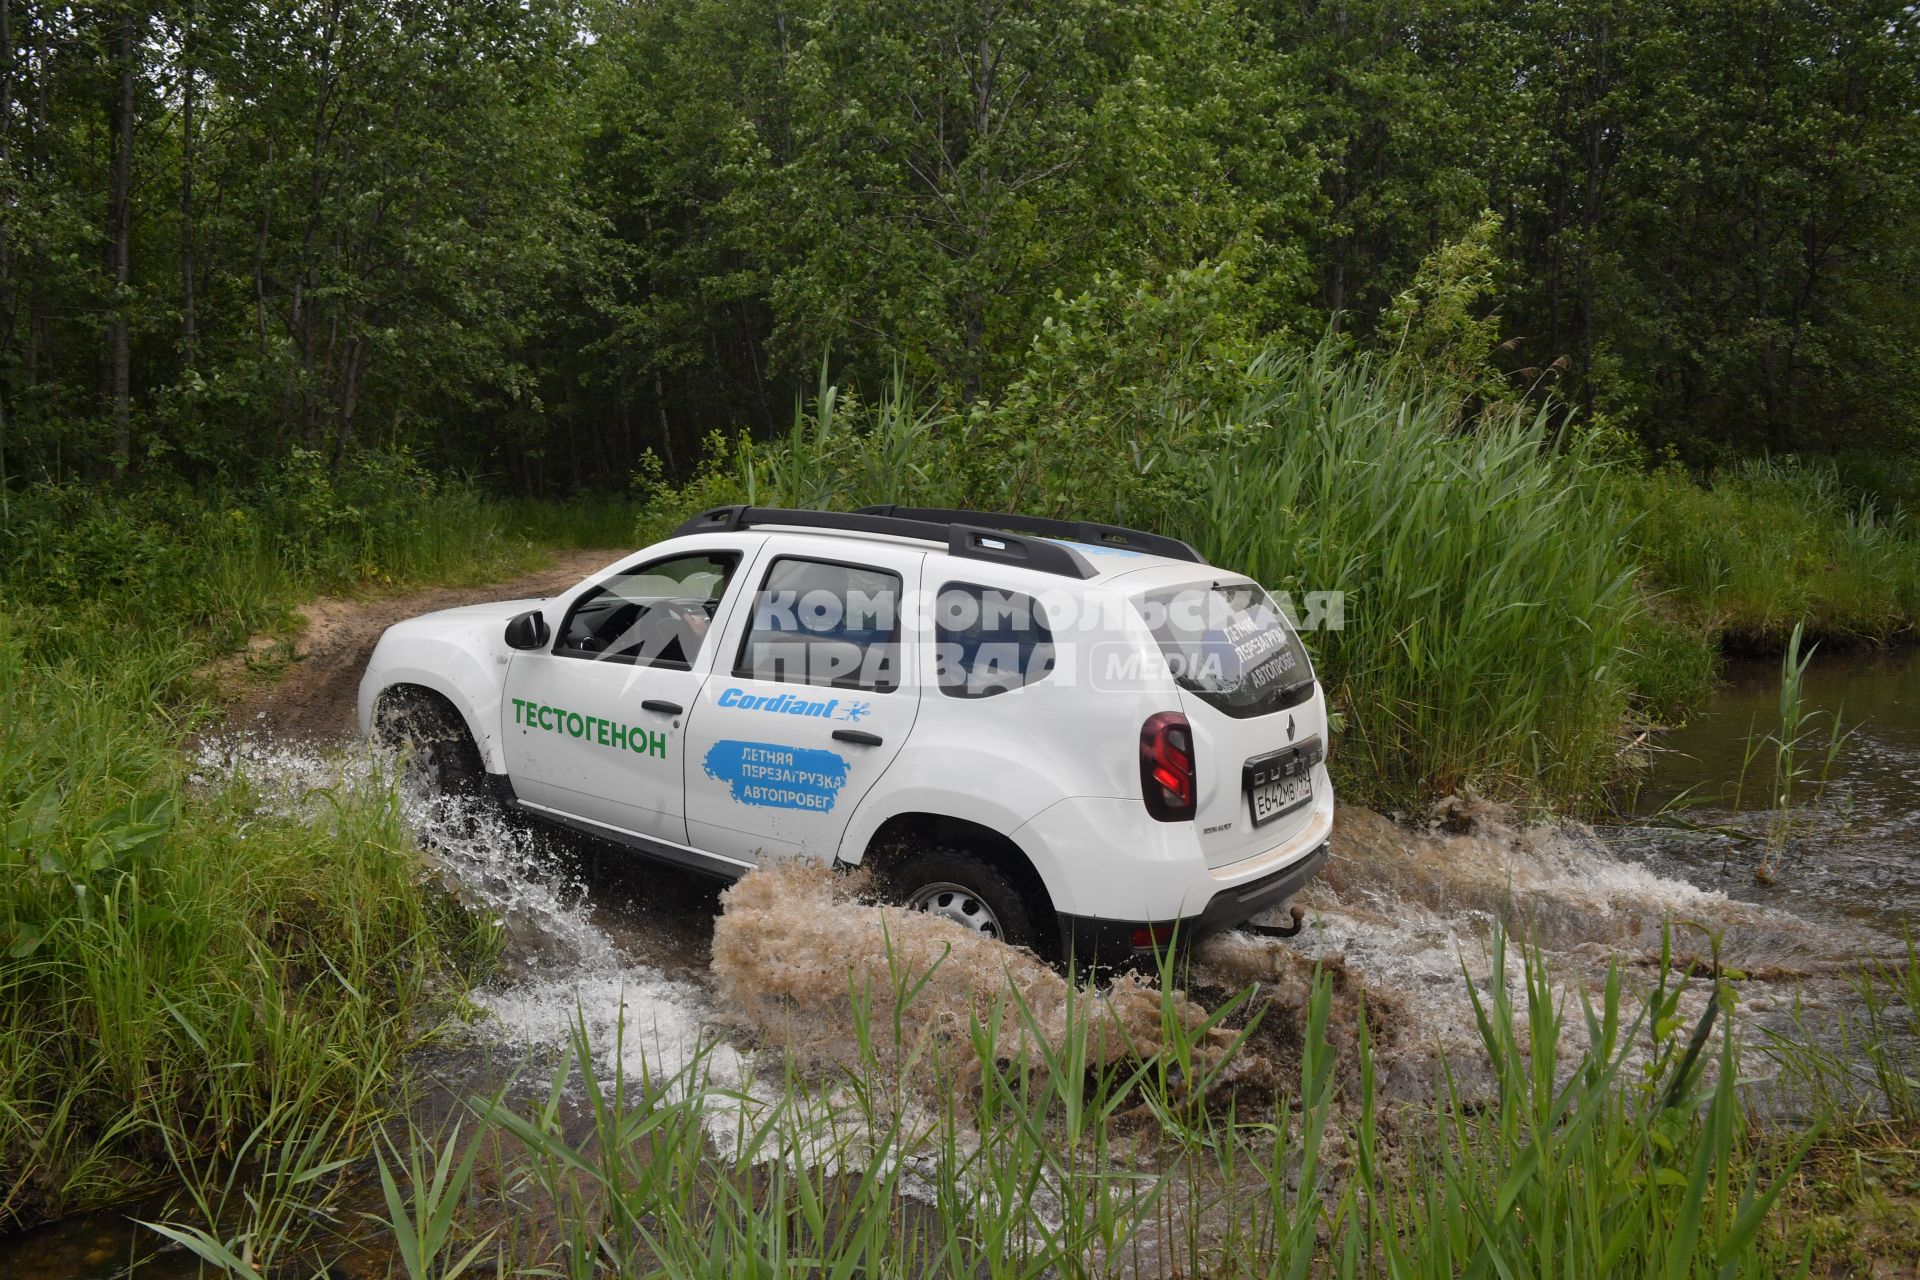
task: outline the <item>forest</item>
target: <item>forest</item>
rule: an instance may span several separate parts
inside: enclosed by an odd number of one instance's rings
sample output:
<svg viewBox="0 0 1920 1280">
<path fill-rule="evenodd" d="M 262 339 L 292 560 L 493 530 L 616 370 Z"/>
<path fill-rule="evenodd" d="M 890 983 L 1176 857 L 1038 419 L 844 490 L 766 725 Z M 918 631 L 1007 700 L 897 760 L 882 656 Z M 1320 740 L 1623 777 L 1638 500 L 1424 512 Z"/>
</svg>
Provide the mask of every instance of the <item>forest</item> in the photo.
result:
<svg viewBox="0 0 1920 1280">
<path fill-rule="evenodd" d="M 1485 396 L 1543 403 L 1560 420 L 1704 475 L 1751 455 L 1830 458 L 1851 487 L 1897 501 L 1907 494 L 1920 370 L 1920 85 L 1912 9 L 1886 0 L 1578 0 L 1503 6 L 1486 0 L 1061 0 L 856 0 L 526 0 L 180 0 L 63 5 L 0 1 L 0 490 L 133 476 L 247 487 L 305 451 L 335 473 L 357 450 L 401 450 L 498 491 L 543 496 L 626 488 L 635 473 L 685 479 L 714 433 L 773 433 L 823 384 L 993 413 L 1052 327 L 1202 269 L 1216 280 L 1214 306 L 1256 346 L 1409 349 Z"/>
<path fill-rule="evenodd" d="M 1912 942 L 1912 802 L 1880 822 L 1858 796 L 1920 757 L 1882 751 L 1920 618 L 1920 18 L 1893 0 L 114 0 L 82 5 L 0 0 L 0 1272 L 38 1276 L 1344 1275 L 1868 1275 L 1920 1267 L 1920 955 Z M 422 798 L 344 716 L 310 740 L 262 709 L 365 662 L 387 622 L 463 602 L 560 592 L 709 506 L 739 502 L 832 508 L 887 501 L 1111 520 L 1174 534 L 1276 594 L 1339 593 L 1343 625 L 1303 636 L 1327 700 L 1337 859 L 1303 896 L 1313 927 L 1285 940 L 1234 935 L 1096 991 L 1001 945 L 966 953 L 805 867 L 692 890 L 478 809 Z M 1739 758 L 1731 808 L 1636 807 L 1673 734 L 1704 724 Z M 1765 714 L 1728 730 L 1713 716 L 1750 656 L 1764 657 Z M 1877 673 L 1841 718 L 1799 693 L 1828 670 Z"/>
</svg>

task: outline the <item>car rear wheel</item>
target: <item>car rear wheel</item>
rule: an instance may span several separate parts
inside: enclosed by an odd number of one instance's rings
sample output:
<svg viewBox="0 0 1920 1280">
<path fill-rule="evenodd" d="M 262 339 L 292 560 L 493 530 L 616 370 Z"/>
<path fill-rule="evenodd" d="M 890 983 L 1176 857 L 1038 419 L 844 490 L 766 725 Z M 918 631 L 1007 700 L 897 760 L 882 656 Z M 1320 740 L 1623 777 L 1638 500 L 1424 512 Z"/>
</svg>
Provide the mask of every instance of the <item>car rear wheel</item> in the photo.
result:
<svg viewBox="0 0 1920 1280">
<path fill-rule="evenodd" d="M 1043 945 L 1033 909 L 1011 880 L 994 866 L 959 849 L 935 848 L 905 854 L 884 876 L 890 897 L 913 910 L 919 910 L 952 921 L 982 936 L 1038 951 Z"/>
</svg>

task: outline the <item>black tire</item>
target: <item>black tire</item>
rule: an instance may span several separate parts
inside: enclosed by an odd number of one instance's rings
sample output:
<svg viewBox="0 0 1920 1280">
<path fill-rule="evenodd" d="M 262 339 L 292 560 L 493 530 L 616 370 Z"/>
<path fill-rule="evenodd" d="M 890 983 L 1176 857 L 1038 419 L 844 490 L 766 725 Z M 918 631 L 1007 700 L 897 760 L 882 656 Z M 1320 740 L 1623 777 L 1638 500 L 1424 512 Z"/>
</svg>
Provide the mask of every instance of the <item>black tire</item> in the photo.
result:
<svg viewBox="0 0 1920 1280">
<path fill-rule="evenodd" d="M 460 714 L 444 699 L 430 692 L 401 689 L 382 694 L 375 716 L 375 739 L 399 754 L 403 761 L 402 780 L 425 787 L 430 793 L 461 798 L 473 798 L 486 796 L 485 769 L 480 752 Z"/>
<path fill-rule="evenodd" d="M 937 846 L 905 852 L 882 876 L 882 888 L 891 900 L 942 915 L 969 917 L 960 921 L 1010 945 L 1045 954 L 1046 941 L 1041 932 L 1030 896 L 994 865 L 962 849 Z M 951 886 L 971 896 L 989 915 L 984 928 L 978 917 L 958 895 L 942 906 L 914 901 L 924 894 L 937 891 L 936 886 Z"/>
</svg>

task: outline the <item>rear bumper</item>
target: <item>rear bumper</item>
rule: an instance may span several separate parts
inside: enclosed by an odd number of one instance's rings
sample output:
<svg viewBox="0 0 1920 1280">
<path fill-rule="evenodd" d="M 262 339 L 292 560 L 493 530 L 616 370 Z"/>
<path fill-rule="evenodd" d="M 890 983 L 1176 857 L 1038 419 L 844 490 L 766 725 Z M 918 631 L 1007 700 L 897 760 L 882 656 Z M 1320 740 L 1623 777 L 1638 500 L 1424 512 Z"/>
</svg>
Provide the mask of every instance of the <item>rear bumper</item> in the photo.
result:
<svg viewBox="0 0 1920 1280">
<path fill-rule="evenodd" d="M 1202 835 L 1194 823 L 1145 821 L 1139 798 L 1074 798 L 1054 803 L 1010 834 L 1041 876 L 1056 914 L 1120 921 L 1163 922 L 1201 917 L 1220 897 L 1247 889 L 1304 863 L 1332 835 L 1334 800 L 1324 764 L 1314 766 L 1315 801 L 1298 816 L 1274 822 L 1266 847 L 1225 865 L 1209 866 Z"/>
<path fill-rule="evenodd" d="M 1163 921 L 1119 920 L 1095 916 L 1060 914 L 1062 954 L 1077 964 L 1123 964 L 1168 945 L 1168 933 L 1177 946 L 1238 925 L 1259 914 L 1284 904 L 1318 872 L 1328 858 L 1329 845 L 1325 840 L 1307 854 L 1272 873 L 1216 893 L 1198 914 Z M 1139 946 L 1135 933 L 1144 929 L 1159 939 Z"/>
</svg>

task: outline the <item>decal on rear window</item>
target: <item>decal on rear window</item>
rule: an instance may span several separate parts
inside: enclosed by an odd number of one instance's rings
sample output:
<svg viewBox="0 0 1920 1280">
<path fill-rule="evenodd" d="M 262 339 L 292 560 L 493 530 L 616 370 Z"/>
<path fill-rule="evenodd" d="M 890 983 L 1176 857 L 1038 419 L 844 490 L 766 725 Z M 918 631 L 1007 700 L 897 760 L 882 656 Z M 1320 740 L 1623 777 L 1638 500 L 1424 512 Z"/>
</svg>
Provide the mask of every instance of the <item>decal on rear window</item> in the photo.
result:
<svg viewBox="0 0 1920 1280">
<path fill-rule="evenodd" d="M 1137 603 L 1178 685 L 1236 719 L 1264 715 L 1298 703 L 1297 692 L 1310 686 L 1313 671 L 1297 635 L 1263 589 L 1252 582 L 1197 584 L 1150 594 Z"/>
</svg>

